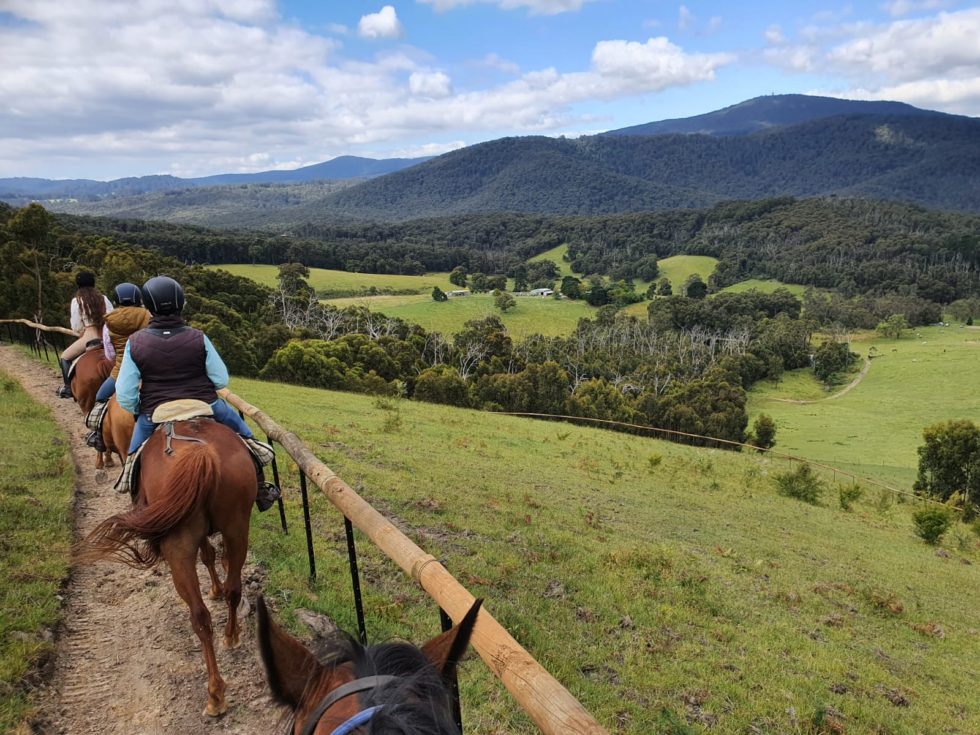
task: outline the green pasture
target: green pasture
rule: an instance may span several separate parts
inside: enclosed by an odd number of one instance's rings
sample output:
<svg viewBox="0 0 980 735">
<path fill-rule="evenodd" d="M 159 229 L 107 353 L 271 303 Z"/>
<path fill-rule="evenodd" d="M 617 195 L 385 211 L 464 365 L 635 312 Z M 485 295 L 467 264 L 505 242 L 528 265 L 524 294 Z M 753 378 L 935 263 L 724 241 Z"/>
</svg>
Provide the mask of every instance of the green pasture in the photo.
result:
<svg viewBox="0 0 980 735">
<path fill-rule="evenodd" d="M 370 310 L 418 324 L 427 330 L 438 331 L 447 335 L 460 331 L 466 321 L 492 315 L 498 316 L 514 338 L 533 333 L 549 335 L 564 335 L 573 332 L 580 318 L 591 318 L 595 310 L 583 301 L 542 297 L 518 297 L 514 308 L 505 313 L 495 307 L 493 296 L 489 294 L 474 294 L 466 297 L 452 297 L 444 302 L 434 302 L 430 295 L 381 296 L 335 299 L 325 302 L 341 308 L 353 305 L 365 306 Z"/>
<path fill-rule="evenodd" d="M 869 488 L 850 514 L 839 509 L 833 486 L 818 507 L 776 495 L 772 477 L 788 465 L 759 455 L 700 449 L 625 434 L 432 405 L 235 379 L 231 388 L 301 436 L 320 458 L 486 603 L 486 608 L 612 732 L 634 734 L 720 732 L 841 732 L 812 724 L 831 711 L 852 733 L 972 733 L 980 731 L 975 685 L 980 669 L 980 643 L 975 618 L 980 600 L 978 539 L 961 525 L 949 533 L 944 557 L 913 535 L 909 506 Z M 252 554 L 266 571 L 265 592 L 296 631 L 291 611 L 298 607 L 324 611 L 350 631 L 355 624 L 341 517 L 320 494 L 312 493 L 318 580 L 309 586 L 295 468 L 280 454 L 292 531 L 282 536 L 275 513 L 254 516 Z M 438 633 L 437 607 L 404 574 L 357 534 L 369 638 L 376 642 L 396 635 L 420 641 Z M 469 734 L 532 733 L 537 731 L 475 655 L 461 669 L 464 723 Z"/>
<path fill-rule="evenodd" d="M 550 260 L 558 266 L 560 277 L 571 276 L 575 276 L 571 269 L 570 264 L 564 259 L 568 252 L 568 244 L 563 244 L 558 246 L 530 258 L 527 262 L 534 262 L 546 260 Z"/>
<path fill-rule="evenodd" d="M 852 341 L 852 350 L 863 356 L 874 355 L 868 374 L 856 388 L 838 399 L 803 405 L 784 402 L 777 399 L 810 400 L 830 395 L 821 388 L 809 370 L 795 371 L 776 384 L 761 382 L 749 394 L 750 417 L 762 412 L 773 416 L 778 426 L 776 448 L 909 488 L 916 477 L 917 449 L 922 440 L 922 428 L 935 422 L 957 418 L 980 420 L 980 329 L 953 325 L 949 327 L 928 327 L 911 330 L 900 340 L 886 340 L 869 334 Z"/>
<path fill-rule="evenodd" d="M 39 683 L 33 679 L 32 667 L 53 652 L 53 631 L 59 617 L 60 603 L 56 596 L 67 573 L 71 528 L 69 509 L 73 483 L 72 462 L 67 442 L 48 410 L 33 402 L 14 380 L 0 370 L 0 555 L 0 732 L 12 732 L 29 713 L 28 690 Z"/>
<path fill-rule="evenodd" d="M 349 294 L 372 289 L 397 291 L 412 290 L 429 293 L 435 285 L 446 291 L 455 288 L 448 280 L 449 273 L 433 273 L 420 276 L 358 273 L 317 268 L 310 268 L 310 276 L 307 281 L 318 294 L 344 293 Z M 248 278 L 268 287 L 275 287 L 277 283 L 278 267 L 273 265 L 241 264 L 224 264 L 211 267 L 227 271 L 237 276 Z"/>
<path fill-rule="evenodd" d="M 801 300 L 805 292 L 808 287 L 800 284 L 788 284 L 775 279 L 748 279 L 721 289 L 721 292 L 742 293 L 750 290 L 754 290 L 766 293 L 771 293 L 778 289 L 785 289 Z"/>
<path fill-rule="evenodd" d="M 667 278 L 676 292 L 691 275 L 697 274 L 706 282 L 717 266 L 718 260 L 710 256 L 676 255 L 658 261 L 659 274 L 657 280 Z M 644 289 L 648 284 L 644 284 Z"/>
</svg>

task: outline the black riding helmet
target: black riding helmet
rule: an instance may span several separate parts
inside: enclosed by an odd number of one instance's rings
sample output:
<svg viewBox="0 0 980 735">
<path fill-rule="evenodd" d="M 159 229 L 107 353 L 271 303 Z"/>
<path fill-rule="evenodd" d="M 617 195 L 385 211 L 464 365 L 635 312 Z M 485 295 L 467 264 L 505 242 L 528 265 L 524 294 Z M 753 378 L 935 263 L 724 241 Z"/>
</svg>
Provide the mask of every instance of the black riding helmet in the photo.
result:
<svg viewBox="0 0 980 735">
<path fill-rule="evenodd" d="M 174 279 L 164 276 L 157 276 L 147 281 L 142 288 L 142 292 L 146 306 L 153 315 L 165 315 L 180 314 L 184 306 L 185 299 L 182 287 Z"/>
<path fill-rule="evenodd" d="M 131 283 L 121 283 L 116 286 L 114 290 L 115 300 L 118 306 L 142 306 L 142 295 L 139 287 Z"/>
</svg>

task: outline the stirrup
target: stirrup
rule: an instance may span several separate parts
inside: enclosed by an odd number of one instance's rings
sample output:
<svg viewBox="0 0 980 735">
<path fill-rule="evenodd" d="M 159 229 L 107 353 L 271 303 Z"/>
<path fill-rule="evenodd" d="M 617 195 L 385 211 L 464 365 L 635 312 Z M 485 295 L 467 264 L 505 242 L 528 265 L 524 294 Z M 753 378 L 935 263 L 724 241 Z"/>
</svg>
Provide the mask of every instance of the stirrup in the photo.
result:
<svg viewBox="0 0 980 735">
<path fill-rule="evenodd" d="M 56 391 L 57 398 L 65 399 L 74 398 L 70 386 L 64 385 Z"/>
<path fill-rule="evenodd" d="M 255 502 L 260 512 L 264 512 L 273 506 L 272 505 L 282 497 L 280 487 L 271 482 L 260 480 L 258 484 L 258 490 Z"/>
</svg>

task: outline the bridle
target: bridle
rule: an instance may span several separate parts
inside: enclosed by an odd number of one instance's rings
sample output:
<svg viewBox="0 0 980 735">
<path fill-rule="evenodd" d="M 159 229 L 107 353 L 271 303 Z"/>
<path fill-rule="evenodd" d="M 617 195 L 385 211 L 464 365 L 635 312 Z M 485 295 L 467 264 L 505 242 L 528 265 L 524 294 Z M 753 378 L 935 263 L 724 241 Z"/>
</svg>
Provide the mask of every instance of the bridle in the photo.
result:
<svg viewBox="0 0 980 735">
<path fill-rule="evenodd" d="M 377 675 L 359 678 L 346 683 L 328 693 L 321 701 L 304 724 L 301 735 L 312 735 L 320 720 L 329 708 L 342 699 L 357 693 L 383 686 L 399 678 L 389 675 Z M 383 705 L 376 705 L 359 711 L 332 731 L 331 735 L 347 735 L 371 719 L 377 711 L 381 709 Z"/>
</svg>

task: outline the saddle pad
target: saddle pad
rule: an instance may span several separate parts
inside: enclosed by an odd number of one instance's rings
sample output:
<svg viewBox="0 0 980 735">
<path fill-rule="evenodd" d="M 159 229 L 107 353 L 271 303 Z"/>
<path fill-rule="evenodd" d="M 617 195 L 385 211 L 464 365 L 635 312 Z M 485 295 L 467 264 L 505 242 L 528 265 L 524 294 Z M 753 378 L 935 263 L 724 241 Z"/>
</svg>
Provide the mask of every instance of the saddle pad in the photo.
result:
<svg viewBox="0 0 980 735">
<path fill-rule="evenodd" d="M 138 477 L 138 472 L 140 457 L 146 443 L 145 441 L 135 452 L 127 457 L 127 460 L 124 464 L 119 477 L 114 485 L 114 490 L 119 493 L 128 492 L 134 498 L 137 490 L 132 478 Z"/>
<path fill-rule="evenodd" d="M 85 424 L 87 428 L 93 431 L 101 431 L 103 420 L 108 408 L 109 402 L 105 401 L 102 402 L 96 402 L 91 410 L 87 415 L 85 419 Z"/>
<path fill-rule="evenodd" d="M 155 409 L 151 417 L 151 421 L 156 424 L 172 421 L 182 421 L 197 417 L 208 416 L 213 416 L 213 411 L 208 403 L 194 399 L 180 399 L 174 401 L 170 401 L 162 404 Z"/>
</svg>

